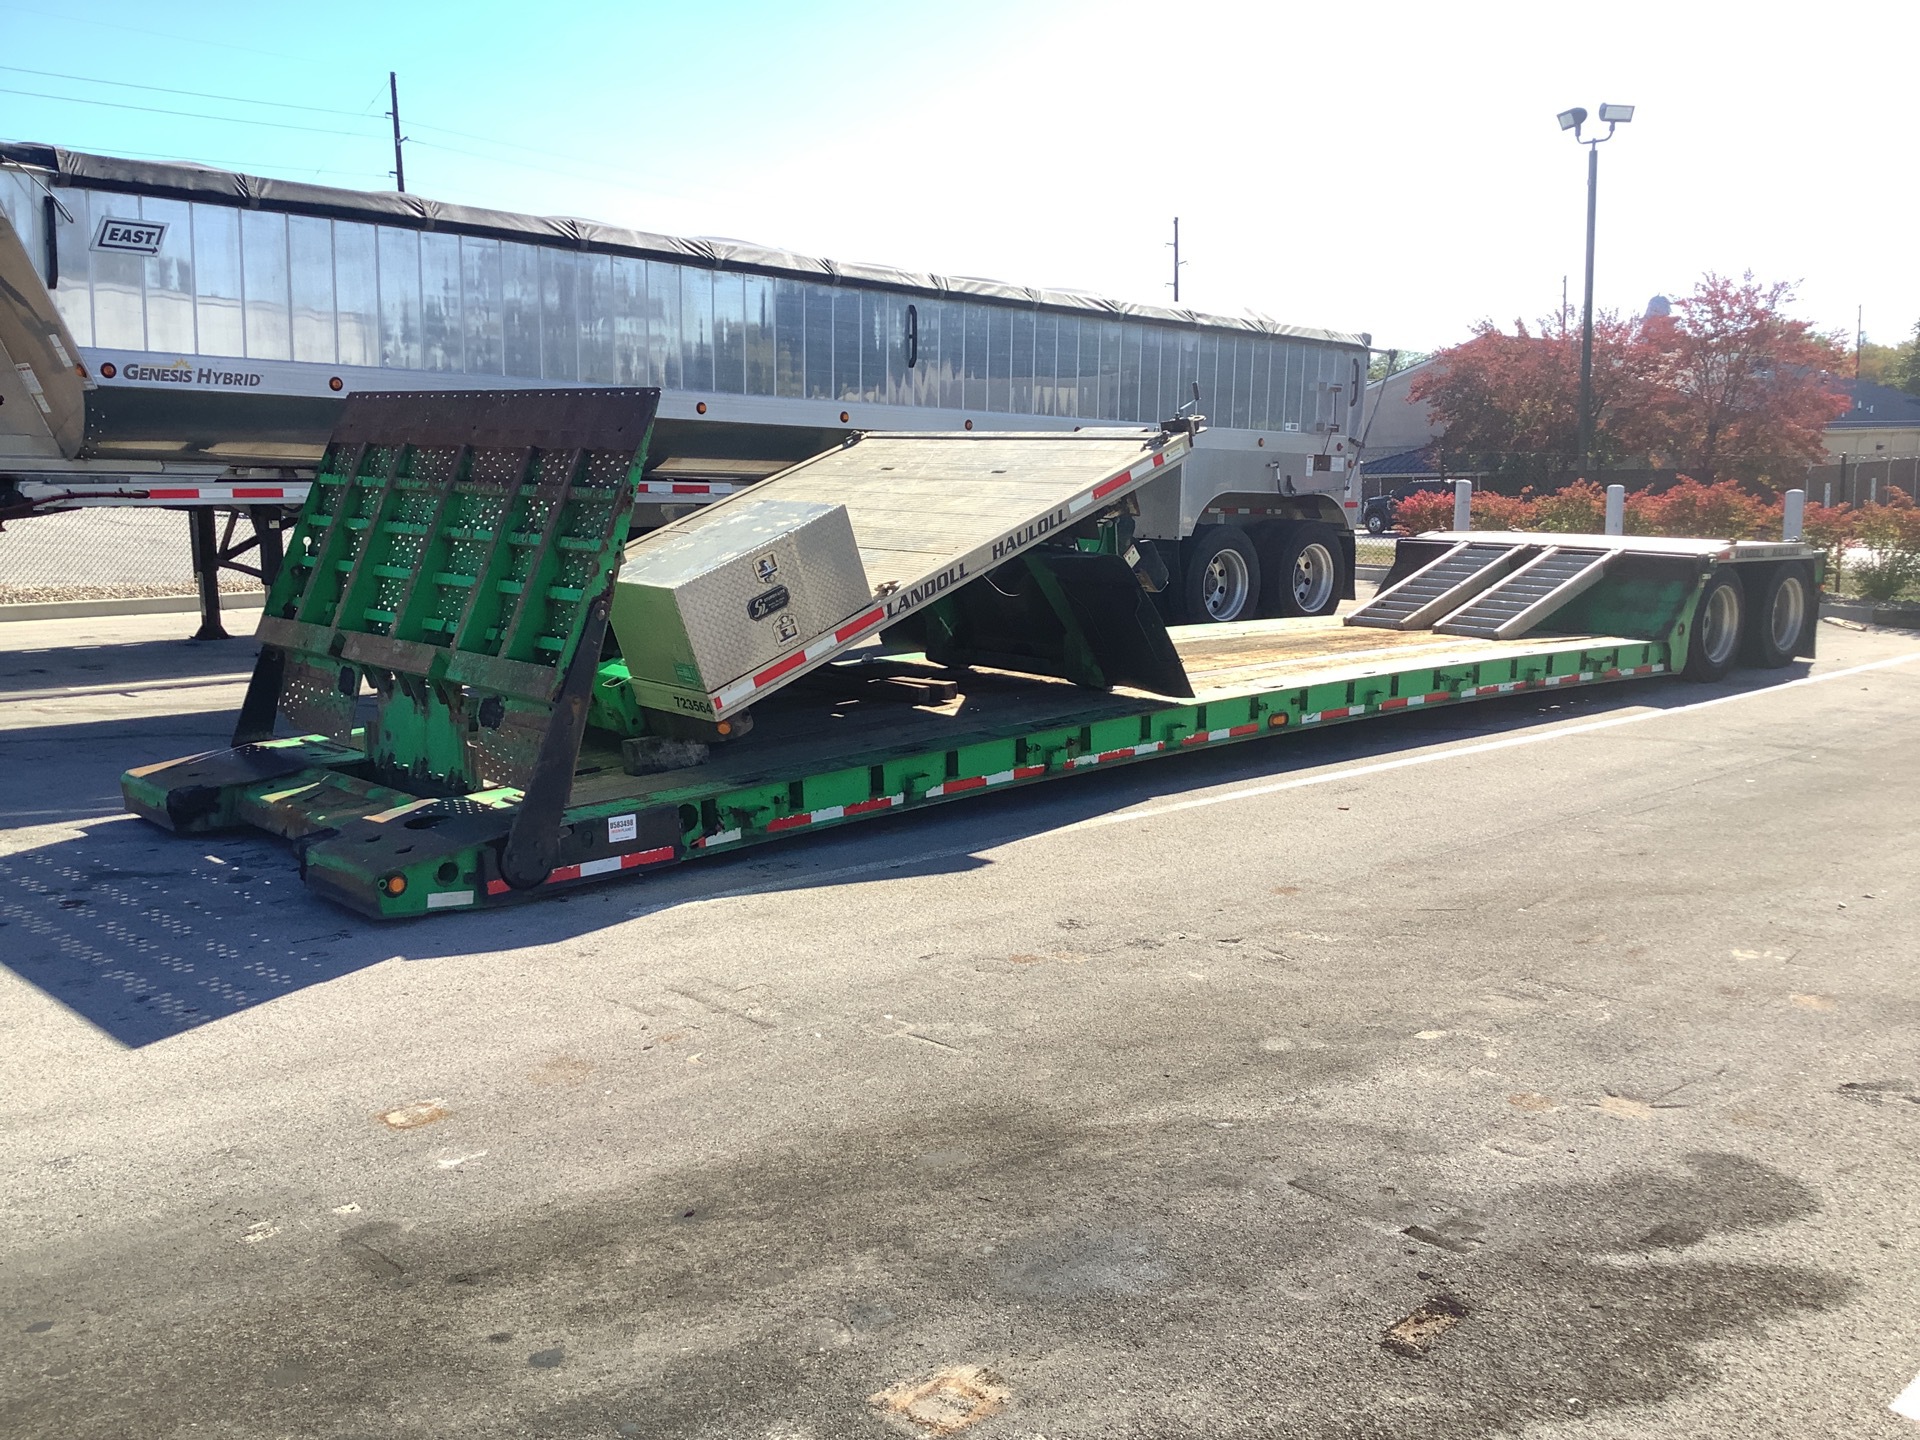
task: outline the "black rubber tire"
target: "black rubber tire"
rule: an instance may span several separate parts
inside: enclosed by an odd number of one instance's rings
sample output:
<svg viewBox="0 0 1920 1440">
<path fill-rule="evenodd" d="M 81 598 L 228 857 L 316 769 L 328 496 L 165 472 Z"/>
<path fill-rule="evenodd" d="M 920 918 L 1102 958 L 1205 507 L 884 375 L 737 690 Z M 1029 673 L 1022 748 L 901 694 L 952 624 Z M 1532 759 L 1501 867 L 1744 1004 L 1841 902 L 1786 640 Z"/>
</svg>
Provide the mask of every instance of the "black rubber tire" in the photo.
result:
<svg viewBox="0 0 1920 1440">
<path fill-rule="evenodd" d="M 1333 525 L 1316 522 L 1296 522 L 1271 526 L 1262 554 L 1265 571 L 1260 610 L 1262 615 L 1290 617 L 1333 614 L 1351 583 L 1340 532 Z M 1312 546 L 1322 547 L 1330 564 L 1324 595 L 1309 596 L 1304 604 L 1291 583 L 1303 552 Z"/>
<path fill-rule="evenodd" d="M 1692 633 L 1688 636 L 1687 659 L 1682 674 L 1688 681 L 1711 682 L 1724 678 L 1741 654 L 1747 617 L 1744 589 L 1737 571 L 1726 567 L 1711 577 L 1701 595 L 1695 611 Z"/>
<path fill-rule="evenodd" d="M 1387 517 L 1377 509 L 1368 513 L 1366 518 L 1365 527 L 1369 534 L 1377 536 L 1385 534 L 1390 527 Z"/>
<path fill-rule="evenodd" d="M 1205 525 L 1183 544 L 1184 560 L 1180 590 L 1181 614 L 1188 623 L 1225 623 L 1254 619 L 1259 609 L 1262 582 L 1260 558 L 1253 543 L 1241 528 L 1227 525 Z M 1216 581 L 1209 571 L 1224 552 L 1231 552 L 1243 569 L 1244 583 L 1236 587 L 1241 591 L 1239 602 L 1228 612 L 1209 606 L 1209 596 L 1216 591 Z M 1230 570 L 1235 562 L 1230 558 L 1225 563 Z"/>
<path fill-rule="evenodd" d="M 1760 668 L 1778 668 L 1789 664 L 1803 647 L 1809 627 L 1816 622 L 1818 599 L 1809 570 L 1803 565 L 1785 564 L 1775 567 L 1760 591 L 1760 597 L 1747 620 L 1743 657 L 1744 664 Z"/>
</svg>

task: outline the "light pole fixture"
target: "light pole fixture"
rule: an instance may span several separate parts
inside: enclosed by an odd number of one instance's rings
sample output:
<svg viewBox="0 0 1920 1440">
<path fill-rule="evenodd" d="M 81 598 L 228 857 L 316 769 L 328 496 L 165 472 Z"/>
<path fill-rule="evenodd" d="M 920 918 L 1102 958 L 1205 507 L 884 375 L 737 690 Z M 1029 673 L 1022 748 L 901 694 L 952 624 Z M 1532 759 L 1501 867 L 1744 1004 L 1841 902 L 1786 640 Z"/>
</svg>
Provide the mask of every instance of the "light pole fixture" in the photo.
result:
<svg viewBox="0 0 1920 1440">
<path fill-rule="evenodd" d="M 1588 180 L 1584 304 L 1579 397 L 1577 457 L 1583 479 L 1591 466 L 1593 421 L 1592 372 L 1594 265 L 1597 187 L 1597 146 L 1612 137 L 1618 125 L 1633 120 L 1635 106 L 1603 103 L 1598 108 L 1598 119 L 1607 125 L 1606 133 L 1590 139 L 1583 136 L 1582 129 L 1588 119 L 1588 111 L 1578 106 L 1561 112 L 1556 116 L 1561 129 L 1572 131 L 1577 142 L 1588 148 Z"/>
</svg>

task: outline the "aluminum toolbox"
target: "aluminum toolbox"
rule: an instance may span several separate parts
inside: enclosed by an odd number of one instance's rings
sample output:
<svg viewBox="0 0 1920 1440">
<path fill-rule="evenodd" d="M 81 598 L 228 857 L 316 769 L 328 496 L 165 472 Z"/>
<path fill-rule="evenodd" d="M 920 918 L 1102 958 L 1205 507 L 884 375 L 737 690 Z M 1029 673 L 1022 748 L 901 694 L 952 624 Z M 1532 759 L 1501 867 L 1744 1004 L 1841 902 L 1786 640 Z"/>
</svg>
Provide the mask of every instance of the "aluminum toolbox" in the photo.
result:
<svg viewBox="0 0 1920 1440">
<path fill-rule="evenodd" d="M 732 506 L 702 523 L 630 551 L 615 590 L 611 621 L 634 681 L 708 692 L 770 664 L 821 631 L 837 625 L 871 602 L 872 594 L 844 505 L 768 498 Z"/>
</svg>

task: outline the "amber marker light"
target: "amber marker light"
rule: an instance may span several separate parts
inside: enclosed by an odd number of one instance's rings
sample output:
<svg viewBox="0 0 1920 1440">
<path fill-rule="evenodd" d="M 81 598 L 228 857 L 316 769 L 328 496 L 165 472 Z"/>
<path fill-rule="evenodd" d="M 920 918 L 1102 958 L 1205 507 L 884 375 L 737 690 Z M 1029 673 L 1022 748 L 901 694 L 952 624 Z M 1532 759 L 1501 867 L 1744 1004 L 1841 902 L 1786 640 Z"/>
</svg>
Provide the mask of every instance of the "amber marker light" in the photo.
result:
<svg viewBox="0 0 1920 1440">
<path fill-rule="evenodd" d="M 344 381 L 338 376 L 329 378 L 328 385 L 330 390 L 337 393 L 344 389 Z"/>
<path fill-rule="evenodd" d="M 385 877 L 380 883 L 381 890 L 389 896 L 397 897 L 405 892 L 408 883 L 404 875 L 396 873 Z"/>
<path fill-rule="evenodd" d="M 109 361 L 101 363 L 100 372 L 102 378 L 109 379 L 115 378 L 117 374 L 117 368 L 114 363 Z"/>
<path fill-rule="evenodd" d="M 702 415 L 706 414 L 708 409 L 706 402 L 702 401 L 696 403 L 696 413 Z"/>
</svg>

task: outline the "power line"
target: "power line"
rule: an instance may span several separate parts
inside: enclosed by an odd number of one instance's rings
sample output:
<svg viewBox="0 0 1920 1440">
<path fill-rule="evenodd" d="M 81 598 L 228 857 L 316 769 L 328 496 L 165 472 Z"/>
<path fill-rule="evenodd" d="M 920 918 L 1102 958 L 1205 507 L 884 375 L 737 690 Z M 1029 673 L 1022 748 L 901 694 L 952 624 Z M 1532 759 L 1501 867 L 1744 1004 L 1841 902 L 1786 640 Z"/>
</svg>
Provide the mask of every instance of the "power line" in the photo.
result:
<svg viewBox="0 0 1920 1440">
<path fill-rule="evenodd" d="M 300 60 L 297 56 L 224 42 L 129 26 L 113 22 L 92 19 L 63 12 L 45 11 L 15 4 L 5 4 L 0 7 L 17 13 L 38 16 L 69 24 L 75 23 L 119 30 L 177 42 L 230 50 L 284 60 Z"/>
<path fill-rule="evenodd" d="M 408 143 L 434 150 L 486 161 L 490 164 L 507 166 L 545 175 L 580 180 L 622 190 L 654 200 L 665 198 L 681 198 L 623 183 L 604 175 L 590 174 L 563 168 L 549 163 L 540 165 L 489 155 L 409 137 Z"/>
<path fill-rule="evenodd" d="M 230 117 L 79 97 L 68 97 L 1 87 L 0 93 L 61 102 L 231 123 L 361 139 L 371 138 L 362 132 L 352 132 L 241 117 Z"/>
<path fill-rule="evenodd" d="M 520 151 L 541 156 L 552 156 L 552 147 L 536 147 L 497 140 L 466 132 L 414 121 L 409 123 L 409 129 L 420 129 Z"/>
<path fill-rule="evenodd" d="M 16 66 L 0 65 L 0 71 L 164 94 L 278 108 L 303 112 L 359 119 L 370 118 L 363 112 L 349 112 L 344 110 L 205 92 L 185 90 L 39 70 Z"/>
</svg>

